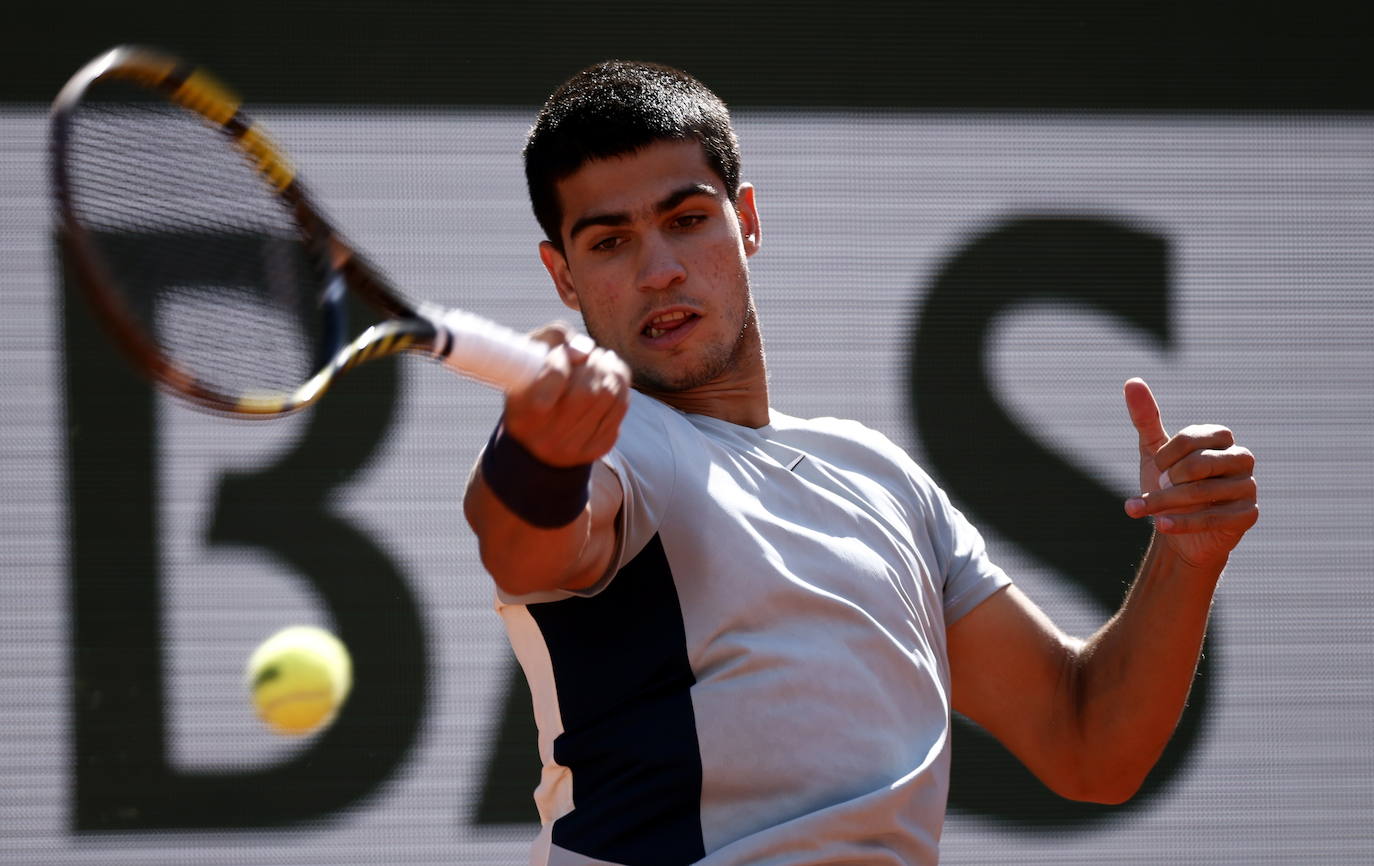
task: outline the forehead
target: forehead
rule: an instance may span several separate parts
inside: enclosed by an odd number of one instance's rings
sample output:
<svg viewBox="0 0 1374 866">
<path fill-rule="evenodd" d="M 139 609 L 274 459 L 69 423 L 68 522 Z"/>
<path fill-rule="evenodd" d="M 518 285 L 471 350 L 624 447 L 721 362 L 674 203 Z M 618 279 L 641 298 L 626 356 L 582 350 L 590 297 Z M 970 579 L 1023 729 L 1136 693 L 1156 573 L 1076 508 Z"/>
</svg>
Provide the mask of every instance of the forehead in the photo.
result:
<svg viewBox="0 0 1374 866">
<path fill-rule="evenodd" d="M 557 182 L 556 187 L 562 212 L 562 230 L 566 231 L 575 221 L 592 215 L 609 214 L 635 215 L 652 211 L 654 205 L 673 192 L 695 183 L 705 184 L 717 190 L 721 197 L 725 197 L 724 183 L 707 161 L 703 147 L 695 140 L 655 142 L 631 153 L 604 159 L 589 160 L 571 175 Z"/>
</svg>

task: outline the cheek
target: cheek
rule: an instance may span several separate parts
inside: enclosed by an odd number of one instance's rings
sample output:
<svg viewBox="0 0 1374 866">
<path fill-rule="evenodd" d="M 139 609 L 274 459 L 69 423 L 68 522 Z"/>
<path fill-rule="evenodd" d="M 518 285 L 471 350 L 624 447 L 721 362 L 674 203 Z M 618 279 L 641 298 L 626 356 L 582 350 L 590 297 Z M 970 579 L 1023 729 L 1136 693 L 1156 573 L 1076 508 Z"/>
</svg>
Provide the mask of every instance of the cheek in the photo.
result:
<svg viewBox="0 0 1374 866">
<path fill-rule="evenodd" d="M 748 281 L 748 263 L 741 246 L 735 238 L 735 242 L 723 241 L 714 249 L 708 265 L 710 283 L 725 290 L 732 296 L 737 293 L 742 294 L 747 291 Z"/>
<path fill-rule="evenodd" d="M 615 273 L 607 267 L 582 264 L 569 272 L 576 292 L 578 309 L 585 315 L 601 315 L 609 307 L 614 305 L 614 298 L 618 295 Z"/>
<path fill-rule="evenodd" d="M 619 320 L 627 315 L 622 302 L 623 293 L 615 286 L 590 282 L 579 288 L 578 299 L 578 308 L 590 335 L 599 343 L 603 343 L 619 330 Z"/>
</svg>

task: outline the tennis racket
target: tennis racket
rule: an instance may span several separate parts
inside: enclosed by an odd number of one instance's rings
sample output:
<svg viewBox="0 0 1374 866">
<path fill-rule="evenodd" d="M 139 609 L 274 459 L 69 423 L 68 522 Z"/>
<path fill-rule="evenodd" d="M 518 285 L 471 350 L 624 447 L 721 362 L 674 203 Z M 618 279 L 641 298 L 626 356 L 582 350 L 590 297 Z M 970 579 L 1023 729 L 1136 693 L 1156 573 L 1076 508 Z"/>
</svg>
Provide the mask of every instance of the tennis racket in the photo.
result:
<svg viewBox="0 0 1374 866">
<path fill-rule="evenodd" d="M 410 302 L 388 283 L 328 222 L 281 152 L 240 107 L 239 99 L 206 71 L 149 49 L 120 45 L 87 64 L 62 88 L 51 110 L 52 179 L 62 244 L 92 309 L 136 368 L 158 385 L 200 407 L 238 415 L 269 417 L 294 412 L 317 401 L 337 376 L 360 363 L 406 351 L 425 353 L 470 378 L 510 391 L 528 383 L 540 368 L 549 347 L 473 314 Z"/>
</svg>

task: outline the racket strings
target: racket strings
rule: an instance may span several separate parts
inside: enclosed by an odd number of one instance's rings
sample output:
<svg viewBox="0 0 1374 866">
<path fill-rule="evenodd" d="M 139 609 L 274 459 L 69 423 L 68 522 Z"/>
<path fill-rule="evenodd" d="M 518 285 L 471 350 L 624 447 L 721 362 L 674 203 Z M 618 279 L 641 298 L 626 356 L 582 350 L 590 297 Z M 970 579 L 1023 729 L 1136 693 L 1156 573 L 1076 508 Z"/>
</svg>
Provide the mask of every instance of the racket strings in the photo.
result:
<svg viewBox="0 0 1374 866">
<path fill-rule="evenodd" d="M 130 97 L 124 86 L 86 99 L 72 117 L 64 156 L 74 217 L 91 238 L 107 278 L 105 288 L 161 352 L 212 390 L 231 397 L 248 392 L 292 390 L 315 373 L 320 324 L 318 305 L 320 275 L 304 251 L 292 213 L 228 136 L 198 115 L 175 106 Z"/>
</svg>

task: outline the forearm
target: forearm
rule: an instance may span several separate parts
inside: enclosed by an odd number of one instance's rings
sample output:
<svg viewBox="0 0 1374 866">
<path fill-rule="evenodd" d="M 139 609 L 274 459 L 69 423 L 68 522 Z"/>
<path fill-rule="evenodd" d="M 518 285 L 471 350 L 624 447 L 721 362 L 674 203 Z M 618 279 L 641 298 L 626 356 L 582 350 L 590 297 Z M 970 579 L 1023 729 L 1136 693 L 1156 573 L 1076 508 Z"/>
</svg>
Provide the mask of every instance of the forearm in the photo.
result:
<svg viewBox="0 0 1374 866">
<path fill-rule="evenodd" d="M 1125 401 L 1139 436 L 1140 493 L 1123 503 L 1129 516 L 1156 518 L 1156 535 L 1121 610 L 1087 642 L 1068 638 L 1013 584 L 947 628 L 954 707 L 990 731 L 1053 790 L 1068 798 L 1108 803 L 1121 802 L 1133 795 L 1158 759 L 1176 727 L 1194 678 L 1217 581 L 1234 546 L 1258 518 L 1253 454 L 1236 444 L 1231 430 L 1213 425 L 1193 425 L 1170 437 L 1164 430 L 1154 398 L 1145 382 L 1133 378 L 1124 385 Z"/>
<path fill-rule="evenodd" d="M 464 502 L 464 514 L 478 539 L 483 564 L 499 587 L 513 595 L 563 588 L 570 589 L 585 588 L 600 578 L 609 565 L 615 542 L 614 518 L 619 506 L 618 489 L 610 472 L 598 464 L 594 469 L 589 500 L 579 515 L 566 525 L 553 528 L 541 528 L 532 525 L 510 510 L 490 489 L 479 468 L 475 468 L 469 480 Z"/>
<path fill-rule="evenodd" d="M 1180 558 L 1156 536 L 1120 611 L 1081 647 L 1078 658 L 1074 693 L 1077 730 L 1087 767 L 1085 772 L 1111 801 L 1128 798 L 1141 783 L 1174 732 L 1188 696 L 1195 674 L 1221 565 L 1200 569 Z"/>
<path fill-rule="evenodd" d="M 606 573 L 617 545 L 617 517 L 623 496 L 619 481 L 600 459 L 612 450 L 629 405 L 630 370 L 612 352 L 592 346 L 586 337 L 572 337 L 562 325 L 549 325 L 531 335 L 552 345 L 535 379 L 519 390 L 507 393 L 501 422 L 469 478 L 464 498 L 464 514 L 478 538 L 483 563 L 499 587 L 513 596 L 548 590 L 588 588 Z"/>
<path fill-rule="evenodd" d="M 502 589 L 514 595 L 559 586 L 564 578 L 564 571 L 579 558 L 587 539 L 588 516 L 585 512 L 566 526 L 553 529 L 536 528 L 518 518 L 493 494 L 478 470 L 472 475 L 464 501 L 464 513 L 478 540 L 483 565 Z"/>
</svg>

